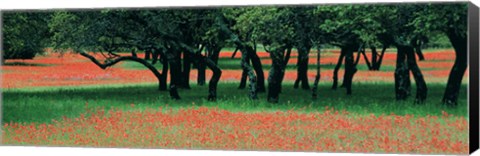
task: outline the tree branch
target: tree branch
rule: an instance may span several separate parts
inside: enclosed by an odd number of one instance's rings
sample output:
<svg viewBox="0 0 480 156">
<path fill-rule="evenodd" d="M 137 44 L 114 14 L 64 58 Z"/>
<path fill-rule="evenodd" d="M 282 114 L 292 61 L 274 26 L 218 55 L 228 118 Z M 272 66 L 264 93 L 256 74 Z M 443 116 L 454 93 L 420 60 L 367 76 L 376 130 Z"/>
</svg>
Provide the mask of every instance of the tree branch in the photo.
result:
<svg viewBox="0 0 480 156">
<path fill-rule="evenodd" d="M 132 61 L 137 62 L 143 65 L 149 69 L 157 78 L 160 84 L 161 82 L 161 80 L 162 74 L 158 72 L 158 70 L 152 65 L 146 61 L 142 59 L 136 57 L 128 56 L 124 56 L 118 57 L 115 59 L 107 62 L 103 64 L 99 62 L 96 58 L 90 55 L 85 52 L 80 52 L 80 56 L 81 55 L 89 59 L 98 66 L 102 69 L 105 69 L 118 63 L 122 61 Z M 165 74 L 167 73 L 162 73 Z"/>
</svg>

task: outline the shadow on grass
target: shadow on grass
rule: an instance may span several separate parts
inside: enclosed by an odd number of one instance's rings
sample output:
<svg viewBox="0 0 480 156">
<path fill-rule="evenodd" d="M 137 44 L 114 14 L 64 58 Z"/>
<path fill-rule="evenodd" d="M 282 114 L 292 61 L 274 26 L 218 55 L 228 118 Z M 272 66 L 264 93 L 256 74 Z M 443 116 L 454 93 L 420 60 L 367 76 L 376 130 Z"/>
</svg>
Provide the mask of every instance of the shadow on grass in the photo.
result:
<svg viewBox="0 0 480 156">
<path fill-rule="evenodd" d="M 111 108 L 132 109 L 129 104 L 135 104 L 135 109 L 154 108 L 167 106 L 173 109 L 195 106 L 217 107 L 233 111 L 256 112 L 260 111 L 297 110 L 305 112 L 322 111 L 327 106 L 340 110 L 346 110 L 353 113 L 364 114 L 387 114 L 394 113 L 398 115 L 413 114 L 417 116 L 434 115 L 441 115 L 442 109 L 454 115 L 467 117 L 466 85 L 463 86 L 460 95 L 458 108 L 447 108 L 440 103 L 445 86 L 444 84 L 428 84 L 429 89 L 428 98 L 424 105 L 413 105 L 414 90 L 408 101 L 395 101 L 393 83 L 354 83 L 353 88 L 353 95 L 347 95 L 344 88 L 330 90 L 331 83 L 320 83 L 319 88 L 319 96 L 317 100 L 312 100 L 310 90 L 294 89 L 290 81 L 283 84 L 283 90 L 280 96 L 280 103 L 274 104 L 266 102 L 266 93 L 259 94 L 259 99 L 255 101 L 247 99 L 248 90 L 237 90 L 238 83 L 220 83 L 218 90 L 218 99 L 215 103 L 206 100 L 208 87 L 192 85 L 192 89 L 188 90 L 183 89 L 179 90 L 182 100 L 171 100 L 167 91 L 158 91 L 155 84 L 143 86 L 101 86 L 90 88 L 66 87 L 62 89 L 47 88 L 33 91 L 21 90 L 4 90 L 2 110 L 3 122 L 49 122 L 53 119 L 60 120 L 63 116 L 70 117 L 75 117 L 85 112 L 85 104 L 88 103 L 89 107 L 103 107 L 107 110 Z"/>
</svg>

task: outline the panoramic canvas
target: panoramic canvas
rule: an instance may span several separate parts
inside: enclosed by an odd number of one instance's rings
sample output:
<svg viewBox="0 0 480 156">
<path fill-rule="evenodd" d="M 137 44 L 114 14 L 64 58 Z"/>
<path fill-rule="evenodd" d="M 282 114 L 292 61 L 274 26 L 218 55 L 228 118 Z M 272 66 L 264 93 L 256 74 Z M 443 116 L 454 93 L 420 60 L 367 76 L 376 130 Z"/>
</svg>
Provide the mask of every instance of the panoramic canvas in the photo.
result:
<svg viewBox="0 0 480 156">
<path fill-rule="evenodd" d="M 2 30 L 2 64 L 1 68 L 2 108 L 1 140 L 3 145 L 100 147 L 217 150 L 282 151 L 365 153 L 442 154 L 469 154 L 468 99 L 467 17 L 468 7 L 466 2 L 450 3 L 360 4 L 324 5 L 213 7 L 169 8 L 123 8 L 72 10 L 11 10 L 1 12 Z"/>
</svg>

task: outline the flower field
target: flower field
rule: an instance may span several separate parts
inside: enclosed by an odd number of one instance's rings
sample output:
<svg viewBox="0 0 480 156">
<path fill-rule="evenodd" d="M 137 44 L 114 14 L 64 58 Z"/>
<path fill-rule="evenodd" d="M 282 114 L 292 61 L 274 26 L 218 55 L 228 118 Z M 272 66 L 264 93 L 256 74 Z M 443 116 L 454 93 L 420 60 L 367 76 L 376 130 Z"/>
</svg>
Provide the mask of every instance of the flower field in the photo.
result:
<svg viewBox="0 0 480 156">
<path fill-rule="evenodd" d="M 468 150 L 468 130 L 467 121 L 463 118 L 445 114 L 441 116 L 416 117 L 412 115 L 401 116 L 395 115 L 352 115 L 344 111 L 337 111 L 328 107 L 325 112 L 304 114 L 293 111 L 279 112 L 264 112 L 252 113 L 232 112 L 220 109 L 203 107 L 197 108 L 191 107 L 174 111 L 162 108 L 154 109 L 125 111 L 114 109 L 107 112 L 103 110 L 94 110 L 87 116 L 83 114 L 79 117 L 71 119 L 66 118 L 61 121 L 55 121 L 51 124 L 28 124 L 8 123 L 4 124 L 3 140 L 5 144 L 15 144 L 20 142 L 25 145 L 77 146 L 104 147 L 123 147 L 193 149 L 253 150 L 311 151 L 322 152 L 342 152 L 413 153 L 430 154 L 434 153 L 463 154 Z"/>
<path fill-rule="evenodd" d="M 207 94 L 206 86 L 196 86 L 197 70 L 192 68 L 191 76 L 192 90 L 179 89 L 183 100 L 176 101 L 168 98 L 168 92 L 159 92 L 154 89 L 158 79 L 148 70 L 129 62 L 122 62 L 114 67 L 103 70 L 82 56 L 74 54 L 51 54 L 39 56 L 32 60 L 6 60 L 7 65 L 1 67 L 3 95 L 1 144 L 19 145 L 150 148 L 201 149 L 236 150 L 264 150 L 287 151 L 387 153 L 448 154 L 468 154 L 468 119 L 466 115 L 466 89 L 461 89 L 458 108 L 449 108 L 438 105 L 453 62 L 454 50 L 438 50 L 424 53 L 426 60 L 417 62 L 429 88 L 428 98 L 425 105 L 412 105 L 411 101 L 399 102 L 394 101 L 394 74 L 396 54 L 387 50 L 380 71 L 368 71 L 363 58 L 359 61 L 359 70 L 354 76 L 353 95 L 347 96 L 342 88 L 336 91 L 330 89 L 333 70 L 339 55 L 339 50 L 327 50 L 322 53 L 321 62 L 322 66 L 318 101 L 311 101 L 311 91 L 295 90 L 291 85 L 296 78 L 296 67 L 297 55 L 294 51 L 288 65 L 292 66 L 286 70 L 280 103 L 271 105 L 265 102 L 265 93 L 259 94 L 260 100 L 256 102 L 247 100 L 247 91 L 236 90 L 242 73 L 239 62 L 239 54 L 231 60 L 232 52 L 221 52 L 219 66 L 223 69 L 218 92 L 219 100 L 215 102 L 206 102 L 204 98 Z M 259 52 L 266 78 L 271 61 L 266 52 Z M 313 82 L 316 71 L 311 68 L 308 72 L 309 80 Z M 315 52 L 311 51 L 310 66 L 315 66 Z M 207 82 L 213 73 L 207 69 Z M 343 78 L 343 68 L 339 72 L 339 81 Z M 467 83 L 468 69 L 462 83 Z M 127 88 L 127 84 L 144 86 Z M 416 88 L 412 85 L 413 97 Z M 87 85 L 93 88 L 79 88 Z M 95 55 L 98 59 L 103 56 Z"/>
</svg>

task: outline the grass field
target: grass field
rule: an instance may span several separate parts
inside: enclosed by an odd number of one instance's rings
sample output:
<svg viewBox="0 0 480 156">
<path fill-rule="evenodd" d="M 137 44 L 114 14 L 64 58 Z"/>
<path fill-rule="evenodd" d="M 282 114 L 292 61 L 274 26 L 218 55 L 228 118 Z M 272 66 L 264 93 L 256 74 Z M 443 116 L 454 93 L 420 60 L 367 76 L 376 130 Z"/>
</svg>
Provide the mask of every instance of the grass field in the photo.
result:
<svg viewBox="0 0 480 156">
<path fill-rule="evenodd" d="M 218 100 L 214 102 L 206 101 L 207 86 L 196 86 L 196 71 L 192 70 L 191 81 L 192 90 L 179 89 L 181 100 L 171 100 L 167 91 L 157 91 L 156 79 L 149 71 L 134 63 L 126 62 L 107 70 L 100 69 L 81 56 L 70 54 L 60 58 L 55 55 L 42 56 L 32 60 L 7 60 L 7 65 L 2 68 L 2 128 L 2 143 L 14 145 L 37 145 L 115 147 L 214 149 L 303 151 L 332 152 L 389 152 L 433 154 L 437 153 L 466 154 L 468 150 L 467 79 L 464 80 L 457 107 L 449 108 L 440 104 L 453 60 L 452 50 L 429 50 L 425 53 L 426 61 L 418 62 L 428 85 L 428 98 L 424 105 L 413 105 L 415 87 L 412 83 L 412 96 L 406 101 L 395 101 L 393 78 L 395 58 L 394 53 L 387 53 L 381 71 L 367 71 L 364 62 L 360 60 L 359 71 L 354 78 L 353 95 L 348 96 L 343 88 L 331 90 L 331 74 L 339 54 L 334 50 L 322 53 L 322 80 L 319 86 L 319 96 L 317 100 L 311 100 L 311 91 L 292 88 L 296 74 L 296 56 L 293 52 L 285 77 L 280 103 L 272 104 L 266 102 L 266 93 L 259 94 L 259 100 L 254 101 L 247 99 L 247 90 L 237 89 L 241 72 L 238 57 L 230 60 L 231 52 L 222 52 L 219 66 L 224 70 L 218 89 Z M 267 53 L 259 53 L 267 77 L 270 64 Z M 311 82 L 315 73 L 312 68 L 308 75 Z M 310 58 L 310 66 L 314 67 L 315 61 Z M 211 77 L 211 72 L 207 72 L 207 78 Z M 343 78 L 343 70 L 338 75 Z"/>
</svg>

